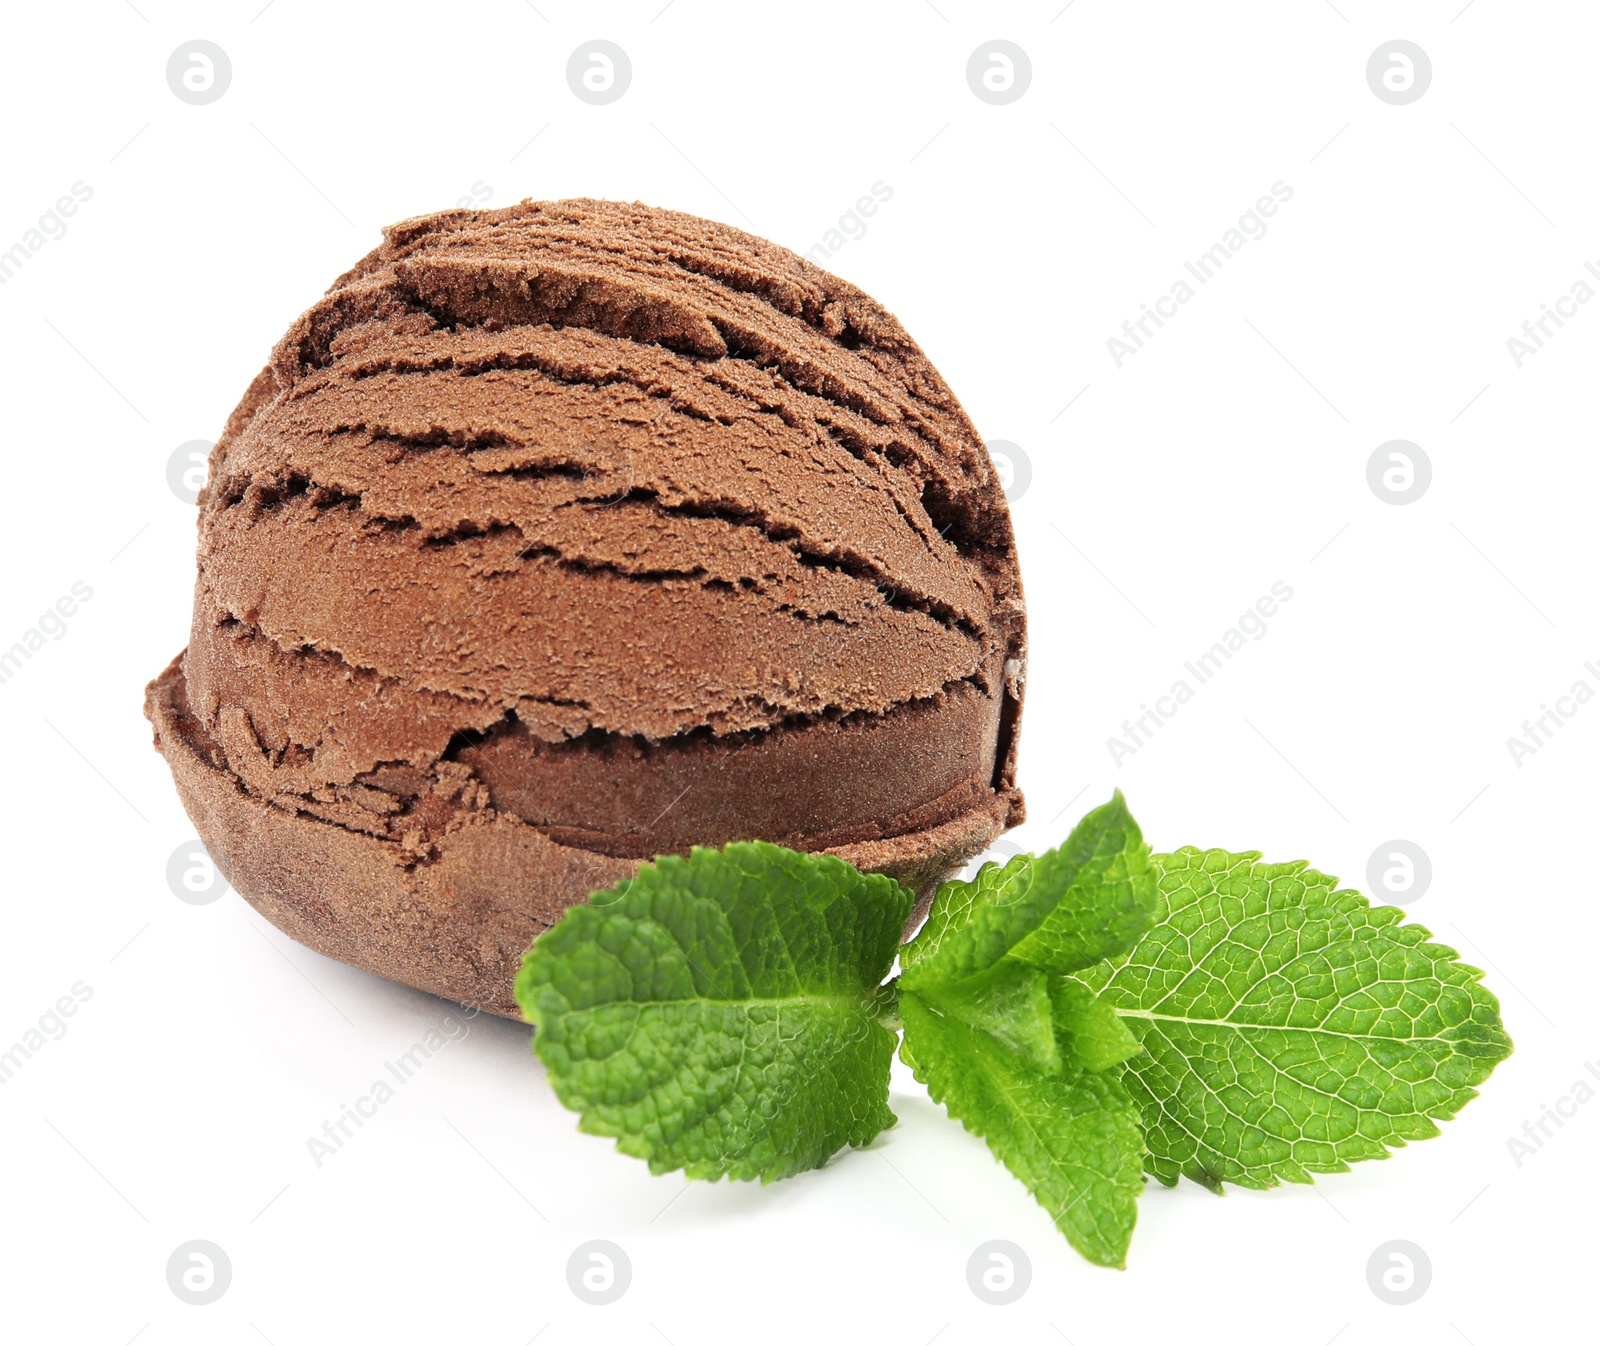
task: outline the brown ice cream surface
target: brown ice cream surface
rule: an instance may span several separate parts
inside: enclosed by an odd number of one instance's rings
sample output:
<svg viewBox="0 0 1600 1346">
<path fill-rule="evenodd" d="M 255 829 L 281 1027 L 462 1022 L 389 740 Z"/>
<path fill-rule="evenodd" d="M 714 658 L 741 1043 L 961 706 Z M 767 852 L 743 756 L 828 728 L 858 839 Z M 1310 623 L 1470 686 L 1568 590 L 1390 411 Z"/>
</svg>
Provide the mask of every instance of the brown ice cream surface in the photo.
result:
<svg viewBox="0 0 1600 1346">
<path fill-rule="evenodd" d="M 858 290 L 777 246 L 716 223 L 637 205 L 571 200 L 405 221 L 289 330 L 218 440 L 200 507 L 199 573 L 189 650 L 150 690 L 148 712 L 202 837 L 235 887 L 295 937 L 361 966 L 508 1014 L 516 958 L 561 910 L 655 854 L 747 837 L 839 853 L 931 892 L 931 885 L 1022 817 L 1013 775 L 1024 639 L 1020 584 L 1006 503 L 981 442 L 953 395 L 894 318 Z"/>
</svg>

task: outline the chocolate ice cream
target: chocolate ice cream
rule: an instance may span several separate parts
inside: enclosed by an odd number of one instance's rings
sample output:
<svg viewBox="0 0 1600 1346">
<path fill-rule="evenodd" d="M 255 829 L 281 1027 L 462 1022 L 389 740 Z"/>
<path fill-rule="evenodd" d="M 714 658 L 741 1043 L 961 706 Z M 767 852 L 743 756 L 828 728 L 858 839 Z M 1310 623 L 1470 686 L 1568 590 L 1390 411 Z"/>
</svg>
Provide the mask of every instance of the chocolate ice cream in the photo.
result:
<svg viewBox="0 0 1600 1346">
<path fill-rule="evenodd" d="M 227 423 L 200 499 L 199 569 L 190 645 L 148 689 L 146 710 L 199 835 L 233 886 L 284 931 L 321 952 L 402 982 L 517 1018 L 510 985 L 522 952 L 563 910 L 657 854 L 749 837 L 834 853 L 930 896 L 934 885 L 1023 817 L 1014 771 L 1024 652 L 1023 603 L 1006 501 L 978 434 L 937 372 L 892 316 L 859 290 L 780 247 L 715 222 L 637 205 L 582 200 L 435 214 L 399 224 L 290 329 Z"/>
</svg>

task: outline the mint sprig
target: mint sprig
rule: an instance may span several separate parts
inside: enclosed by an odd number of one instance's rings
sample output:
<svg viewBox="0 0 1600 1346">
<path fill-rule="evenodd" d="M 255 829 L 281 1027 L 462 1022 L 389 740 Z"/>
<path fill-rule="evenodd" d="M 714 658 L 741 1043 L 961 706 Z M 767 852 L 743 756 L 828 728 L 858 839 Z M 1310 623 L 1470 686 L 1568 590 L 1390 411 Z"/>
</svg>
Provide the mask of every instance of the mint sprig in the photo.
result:
<svg viewBox="0 0 1600 1346">
<path fill-rule="evenodd" d="M 912 896 L 888 878 L 861 874 L 843 861 L 751 841 L 659 860 L 565 915 L 527 954 L 515 988 L 555 1091 L 588 1132 L 610 1136 L 658 1173 L 681 1168 L 691 1177 L 777 1179 L 823 1165 L 841 1147 L 865 1145 L 895 1120 L 886 1103 L 895 1032 L 914 1076 L 1030 1190 L 1074 1248 L 1098 1265 L 1124 1265 L 1146 1172 L 1169 1186 L 1184 1175 L 1213 1189 L 1309 1180 L 1438 1132 L 1512 1048 L 1480 973 L 1401 916 L 1300 863 L 1261 865 L 1259 854 L 1192 850 L 1152 856 L 1120 793 L 1085 817 L 1060 847 L 941 885 L 920 934 L 897 947 Z M 898 947 L 903 973 L 886 982 Z"/>
</svg>

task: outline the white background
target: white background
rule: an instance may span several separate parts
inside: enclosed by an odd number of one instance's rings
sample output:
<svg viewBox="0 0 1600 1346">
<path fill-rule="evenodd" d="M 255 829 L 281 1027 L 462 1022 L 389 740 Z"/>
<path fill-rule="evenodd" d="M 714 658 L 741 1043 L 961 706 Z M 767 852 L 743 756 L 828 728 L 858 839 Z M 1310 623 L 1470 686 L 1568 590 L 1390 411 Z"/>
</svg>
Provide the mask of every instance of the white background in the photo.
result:
<svg viewBox="0 0 1600 1346">
<path fill-rule="evenodd" d="M 1255 3 L 709 3 L 375 3 L 84 1 L 7 7 L 0 84 L 5 145 L 0 250 L 81 179 L 94 195 L 0 290 L 0 385 L 7 435 L 0 646 L 81 579 L 94 597 L 0 692 L 8 850 L 0 956 L 0 1047 L 23 1034 L 77 981 L 93 996 L 0 1090 L 5 1175 L 0 1335 L 22 1343 L 783 1343 L 1501 1343 L 1591 1332 L 1598 1098 L 1517 1166 L 1507 1144 L 1596 1061 L 1595 701 L 1519 767 L 1506 741 L 1597 661 L 1594 396 L 1600 304 L 1586 306 L 1518 369 L 1506 342 L 1600 260 L 1593 65 L 1600 27 L 1588 5 L 1290 0 Z M 1362 888 L 1369 855 L 1391 837 L 1423 846 L 1435 872 L 1413 915 L 1487 972 L 1518 1050 L 1442 1137 L 1310 1187 L 1215 1197 L 1192 1185 L 1147 1191 L 1125 1273 L 1081 1262 L 1019 1185 L 897 1067 L 894 1130 L 819 1171 L 765 1190 L 652 1177 L 557 1106 L 521 1027 L 480 1018 L 319 1170 L 305 1143 L 450 1006 L 327 961 L 284 939 L 235 895 L 191 907 L 168 889 L 166 859 L 193 835 L 140 713 L 142 689 L 187 638 L 194 515 L 167 487 L 166 460 L 180 442 L 211 438 L 285 326 L 394 221 L 490 187 L 492 205 L 575 194 L 635 199 L 715 217 L 806 251 L 880 178 L 894 196 L 829 264 L 901 316 L 989 437 L 1023 446 L 1033 481 L 1015 505 L 1033 644 L 1021 766 L 1031 819 L 1012 839 L 1042 849 L 1119 784 L 1158 849 L 1191 842 L 1304 858 Z M 1295 591 L 1271 624 L 1137 753 L 1115 765 L 1106 743 L 1278 579 Z M 1139 353 L 1116 367 L 1105 344 L 1280 179 L 1293 198 Z M 620 1302 L 595 1309 L 568 1292 L 566 1258 L 591 1237 L 626 1248 L 634 1281 Z M 996 1237 L 1028 1250 L 1034 1283 L 1014 1306 L 981 1304 L 965 1284 L 971 1250 Z M 634 80 L 618 103 L 586 106 L 566 86 L 568 54 L 598 36 L 629 52 Z M 196 1237 L 226 1249 L 234 1279 L 221 1301 L 194 1308 L 168 1290 L 167 1256 Z M 999 36 L 1030 54 L 1033 82 L 1018 102 L 990 107 L 967 88 L 968 55 Z M 233 83 L 213 105 L 187 106 L 166 85 L 168 55 L 194 37 L 228 51 Z M 1367 87 L 1368 55 L 1394 37 L 1426 49 L 1434 78 L 1420 101 L 1393 107 Z M 1366 1284 L 1370 1253 L 1399 1237 L 1426 1250 L 1433 1285 L 1410 1307 L 1383 1304 Z M 1395 507 L 1367 486 L 1368 456 L 1395 437 L 1423 446 L 1434 480 L 1419 502 Z"/>
</svg>

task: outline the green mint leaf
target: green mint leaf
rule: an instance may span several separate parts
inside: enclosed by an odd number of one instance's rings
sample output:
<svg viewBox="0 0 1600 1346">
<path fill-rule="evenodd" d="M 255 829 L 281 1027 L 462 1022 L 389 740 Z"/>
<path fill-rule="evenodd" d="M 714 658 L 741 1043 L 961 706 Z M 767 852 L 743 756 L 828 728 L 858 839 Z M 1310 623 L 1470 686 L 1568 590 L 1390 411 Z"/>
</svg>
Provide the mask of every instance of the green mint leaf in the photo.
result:
<svg viewBox="0 0 1600 1346">
<path fill-rule="evenodd" d="M 562 1103 L 581 1114 L 580 1130 L 616 1137 L 618 1150 L 647 1160 L 656 1174 L 682 1167 L 689 1177 L 775 1180 L 822 1164 L 842 1147 L 864 1145 L 895 1120 L 886 1103 L 894 1035 L 876 1021 L 888 997 L 880 984 L 890 969 L 913 898 L 890 878 L 863 874 L 837 858 L 742 842 L 645 864 L 632 878 L 570 910 L 528 951 L 516 982 L 517 1000 L 537 1030 L 533 1044 Z"/>
<path fill-rule="evenodd" d="M 1091 1071 L 1103 1071 L 1142 1051 L 1143 1047 L 1121 1016 L 1079 981 L 1067 976 L 1055 976 L 1048 980 L 1053 1022 L 1064 1056 Z"/>
<path fill-rule="evenodd" d="M 1345 1170 L 1352 1161 L 1387 1157 L 1388 1148 L 1439 1134 L 1434 1122 L 1452 1117 L 1512 1049 L 1494 998 L 1480 983 L 1481 974 L 1392 907 L 1381 907 L 1301 863 L 1261 864 L 1259 854 L 1189 849 L 1150 858 L 1160 877 L 1157 923 L 1128 955 L 1077 975 L 1123 1018 L 1146 1049 L 1125 1066 L 1127 1084 L 1144 1111 L 1150 1174 L 1171 1186 L 1181 1174 L 1220 1192 L 1224 1180 L 1255 1189 Z"/>
<path fill-rule="evenodd" d="M 1019 855 L 1003 866 L 985 865 L 973 881 L 952 880 L 941 885 L 921 933 L 901 951 L 904 986 L 910 990 L 958 980 L 988 969 L 1007 955 L 1057 973 L 1071 972 L 1128 951 L 1151 922 L 1157 899 L 1146 846 L 1119 790 L 1110 802 L 1088 813 L 1060 847 L 1038 856 Z"/>
<path fill-rule="evenodd" d="M 1027 1187 L 1074 1248 L 1097 1265 L 1123 1267 L 1137 1212 L 1136 1203 L 1144 1182 L 1142 1167 L 1144 1144 L 1139 1110 L 1116 1071 L 1093 1073 L 1075 1065 L 1054 1076 L 1043 1075 L 1028 1059 L 996 1045 L 993 1037 L 939 1011 L 915 992 L 903 990 L 899 1006 L 905 1032 L 900 1055 L 933 1097 L 971 1132 L 983 1138 L 1001 1161 Z"/>
<path fill-rule="evenodd" d="M 1046 973 L 1012 959 L 1003 959 L 993 967 L 971 978 L 927 988 L 923 993 L 924 1002 L 936 1012 L 990 1036 L 1044 1074 L 1059 1074 L 1062 1062 L 1052 1017 L 1052 1004 Z"/>
</svg>

